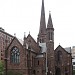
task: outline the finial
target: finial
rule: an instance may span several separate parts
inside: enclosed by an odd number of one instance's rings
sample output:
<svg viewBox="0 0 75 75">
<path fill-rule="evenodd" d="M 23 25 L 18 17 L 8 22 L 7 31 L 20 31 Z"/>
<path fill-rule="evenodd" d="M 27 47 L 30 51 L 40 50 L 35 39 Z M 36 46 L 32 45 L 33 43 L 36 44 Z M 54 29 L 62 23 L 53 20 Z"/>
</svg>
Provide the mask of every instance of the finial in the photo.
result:
<svg viewBox="0 0 75 75">
<path fill-rule="evenodd" d="M 24 32 L 24 37 L 26 37 L 26 32 Z"/>
<path fill-rule="evenodd" d="M 50 10 L 49 13 L 51 12 Z"/>
<path fill-rule="evenodd" d="M 51 13 L 51 11 L 49 11 L 49 16 Z"/>
<path fill-rule="evenodd" d="M 30 30 L 29 33 L 30 35 Z"/>
<path fill-rule="evenodd" d="M 59 44 L 60 46 L 60 43 Z"/>
<path fill-rule="evenodd" d="M 16 37 L 16 33 L 14 33 L 14 37 Z"/>
</svg>

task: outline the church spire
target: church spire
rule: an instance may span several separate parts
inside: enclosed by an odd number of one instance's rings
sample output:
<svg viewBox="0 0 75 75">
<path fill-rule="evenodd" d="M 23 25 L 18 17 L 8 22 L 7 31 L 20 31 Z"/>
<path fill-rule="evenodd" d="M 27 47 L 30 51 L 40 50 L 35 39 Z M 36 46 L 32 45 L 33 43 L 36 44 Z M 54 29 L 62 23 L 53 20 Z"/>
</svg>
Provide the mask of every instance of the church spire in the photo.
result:
<svg viewBox="0 0 75 75">
<path fill-rule="evenodd" d="M 48 21 L 47 28 L 53 28 L 53 25 L 51 15 L 50 10 L 49 12 L 49 17 Z"/>
<path fill-rule="evenodd" d="M 40 27 L 38 36 L 37 40 L 38 44 L 39 42 L 42 43 L 46 42 L 46 28 L 45 15 L 44 2 L 44 0 L 42 0 L 42 1 L 41 14 L 40 23 Z"/>
<path fill-rule="evenodd" d="M 44 4 L 44 0 L 42 0 L 42 1 L 41 14 L 40 22 L 40 26 L 39 35 L 40 33 L 45 34 L 46 32 L 46 28 L 45 17 L 45 13 Z"/>
</svg>

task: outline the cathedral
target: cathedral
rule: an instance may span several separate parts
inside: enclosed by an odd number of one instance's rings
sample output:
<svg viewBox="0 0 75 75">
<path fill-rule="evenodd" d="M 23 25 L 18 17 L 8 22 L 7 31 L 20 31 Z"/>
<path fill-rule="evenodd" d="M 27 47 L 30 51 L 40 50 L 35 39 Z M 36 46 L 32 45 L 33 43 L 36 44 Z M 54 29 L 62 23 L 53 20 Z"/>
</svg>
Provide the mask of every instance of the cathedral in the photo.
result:
<svg viewBox="0 0 75 75">
<path fill-rule="evenodd" d="M 45 16 L 44 1 L 45 0 L 42 0 L 41 14 L 40 21 L 40 27 L 37 39 L 37 43 L 31 35 L 30 32 L 27 37 L 24 34 L 24 38 L 23 42 L 18 39 L 17 37 L 13 37 L 10 43 L 7 47 L 5 51 L 5 58 L 7 58 L 5 65 L 6 65 L 5 67 L 7 71 L 8 72 L 12 71 L 13 72 L 17 72 L 23 75 L 72 75 L 72 58 L 70 53 L 69 53 L 61 46 L 59 45 L 54 51 L 54 29 L 51 16 L 51 14 L 49 11 L 49 16 L 47 25 L 46 27 Z"/>
</svg>

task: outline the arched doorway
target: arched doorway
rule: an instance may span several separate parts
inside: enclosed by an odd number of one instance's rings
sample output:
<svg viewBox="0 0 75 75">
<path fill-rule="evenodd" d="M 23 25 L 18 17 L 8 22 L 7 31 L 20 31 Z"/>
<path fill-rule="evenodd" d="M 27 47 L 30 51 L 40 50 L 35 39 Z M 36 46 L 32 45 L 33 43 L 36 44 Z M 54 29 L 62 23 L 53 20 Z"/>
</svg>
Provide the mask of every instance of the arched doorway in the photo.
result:
<svg viewBox="0 0 75 75">
<path fill-rule="evenodd" d="M 56 68 L 56 74 L 54 75 L 61 75 L 61 71 L 60 68 Z"/>
</svg>

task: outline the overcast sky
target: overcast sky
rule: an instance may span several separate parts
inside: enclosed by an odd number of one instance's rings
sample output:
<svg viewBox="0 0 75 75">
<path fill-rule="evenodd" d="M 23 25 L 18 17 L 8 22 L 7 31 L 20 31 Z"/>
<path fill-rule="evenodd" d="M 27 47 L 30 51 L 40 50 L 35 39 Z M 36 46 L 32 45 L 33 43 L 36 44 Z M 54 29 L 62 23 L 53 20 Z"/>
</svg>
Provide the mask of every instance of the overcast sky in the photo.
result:
<svg viewBox="0 0 75 75">
<path fill-rule="evenodd" d="M 8 34 L 14 35 L 14 33 L 16 33 L 16 37 L 21 38 L 19 39 L 23 39 L 24 36 L 24 32 L 26 32 L 26 37 L 28 34 L 30 30 L 30 33 L 35 40 L 37 39 L 37 37 L 39 30 L 40 22 L 41 8 L 42 0 L 0 0 L 0 27 L 4 28 L 6 32 L 10 33 Z M 53 24 L 55 30 L 54 34 L 55 46 L 55 49 L 59 44 L 59 42 L 61 46 L 64 47 L 75 46 L 75 0 L 44 0 L 46 21 L 46 25 L 47 24 L 49 13 L 50 10 L 51 12 L 51 13 Z"/>
</svg>

